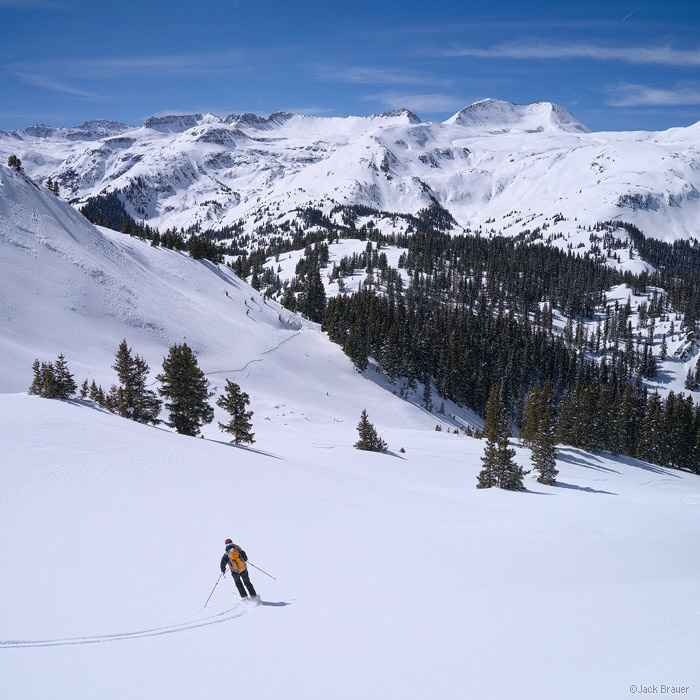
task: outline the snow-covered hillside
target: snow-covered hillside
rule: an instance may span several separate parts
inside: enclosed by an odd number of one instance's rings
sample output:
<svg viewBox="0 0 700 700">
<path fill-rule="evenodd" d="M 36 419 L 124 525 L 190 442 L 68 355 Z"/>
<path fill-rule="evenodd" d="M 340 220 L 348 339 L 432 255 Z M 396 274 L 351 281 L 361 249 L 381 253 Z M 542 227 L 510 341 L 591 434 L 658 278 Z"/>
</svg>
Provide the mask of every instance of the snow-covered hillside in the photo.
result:
<svg viewBox="0 0 700 700">
<path fill-rule="evenodd" d="M 220 117 L 210 114 L 154 117 L 135 128 L 108 121 L 91 122 L 73 129 L 54 129 L 42 126 L 0 134 L 0 155 L 18 154 L 30 175 L 39 181 L 49 176 L 58 181 L 65 197 L 78 203 L 89 197 L 116 191 L 132 216 L 158 226 L 217 228 L 242 221 L 248 233 L 267 224 L 273 226 L 298 207 L 312 205 L 328 211 L 335 204 L 363 204 L 387 211 L 415 213 L 436 200 L 453 214 L 459 226 L 475 229 L 487 224 L 510 235 L 534 228 L 559 213 L 570 221 L 570 228 L 616 218 L 636 224 L 648 235 L 666 240 L 699 236 L 700 204 L 700 124 L 661 132 L 624 132 L 592 133 L 564 108 L 546 102 L 520 106 L 496 100 L 485 100 L 465 108 L 443 123 L 423 123 L 407 109 L 367 117 L 323 118 L 279 112 L 265 118 L 249 114 Z"/>
<path fill-rule="evenodd" d="M 0 668 L 4 696 L 19 700 L 45 697 L 104 700 L 213 697 L 226 693 L 230 677 L 235 678 L 236 693 L 262 700 L 299 696 L 312 700 L 368 698 L 522 700 L 618 700 L 635 684 L 697 688 L 700 683 L 697 591 L 700 569 L 695 551 L 700 478 L 626 459 L 561 450 L 559 485 L 545 488 L 528 476 L 526 493 L 474 489 L 483 442 L 434 430 L 383 429 L 391 447 L 405 446 L 406 454 L 380 455 L 355 451 L 345 427 L 313 424 L 314 438 L 292 430 L 246 449 L 149 428 L 88 407 L 21 395 L 0 395 L 0 438 L 5 463 L 0 475 L 0 522 L 3 556 Z M 251 577 L 263 601 L 256 606 L 238 601 L 230 575 L 218 585 L 206 609 L 226 536 L 243 545 L 252 562 L 277 578 L 276 582 L 253 568 Z M 518 461 L 527 465 L 527 451 L 519 450 Z"/>
<path fill-rule="evenodd" d="M 0 239 L 2 324 L 0 338 L 3 360 L 0 370 L 0 392 L 25 391 L 31 382 L 32 360 L 53 361 L 59 352 L 65 354 L 77 380 L 94 379 L 106 389 L 117 380 L 111 365 L 122 338 L 149 363 L 155 375 L 171 345 L 185 341 L 194 349 L 214 391 L 222 391 L 227 377 L 242 384 L 252 397 L 252 408 L 259 416 L 259 430 L 276 423 L 291 425 L 343 423 L 350 436 L 362 410 L 376 404 L 375 414 L 385 425 L 434 428 L 436 419 L 391 394 L 377 381 L 360 377 L 340 348 L 330 343 L 317 327 L 264 298 L 227 268 L 191 259 L 186 254 L 160 248 L 106 229 L 97 229 L 71 207 L 16 172 L 0 166 Z M 208 428 L 214 436 L 220 434 L 215 427 Z"/>
</svg>

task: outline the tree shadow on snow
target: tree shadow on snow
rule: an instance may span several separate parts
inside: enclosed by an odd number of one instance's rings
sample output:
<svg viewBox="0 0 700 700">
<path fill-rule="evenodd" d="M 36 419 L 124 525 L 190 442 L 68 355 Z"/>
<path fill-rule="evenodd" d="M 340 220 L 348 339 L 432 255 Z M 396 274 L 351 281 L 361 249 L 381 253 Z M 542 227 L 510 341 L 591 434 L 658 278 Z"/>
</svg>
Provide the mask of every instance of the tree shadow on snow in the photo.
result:
<svg viewBox="0 0 700 700">
<path fill-rule="evenodd" d="M 594 489 L 590 487 L 584 487 L 559 481 L 557 480 L 553 486 L 558 487 L 569 489 L 590 493 L 602 494 L 611 495 L 619 495 L 619 494 L 612 492 L 601 490 Z"/>
<path fill-rule="evenodd" d="M 611 455 L 610 458 L 622 464 L 665 476 L 681 479 L 684 472 L 675 469 L 667 468 L 634 458 L 623 455 Z"/>
<path fill-rule="evenodd" d="M 536 491 L 526 487 L 519 491 L 521 493 L 526 493 L 536 495 L 542 495 L 551 496 L 555 494 L 553 494 L 548 492 Z"/>
<path fill-rule="evenodd" d="M 600 471 L 619 474 L 619 471 L 595 463 L 603 461 L 599 457 L 575 448 L 567 447 L 557 447 L 558 454 L 557 459 L 568 463 Z"/>
<path fill-rule="evenodd" d="M 253 453 L 278 459 L 282 460 L 284 459 L 282 456 L 259 449 L 244 445 L 237 445 L 228 441 L 218 440 L 213 439 L 209 438 L 208 441 L 219 444 Z"/>
</svg>

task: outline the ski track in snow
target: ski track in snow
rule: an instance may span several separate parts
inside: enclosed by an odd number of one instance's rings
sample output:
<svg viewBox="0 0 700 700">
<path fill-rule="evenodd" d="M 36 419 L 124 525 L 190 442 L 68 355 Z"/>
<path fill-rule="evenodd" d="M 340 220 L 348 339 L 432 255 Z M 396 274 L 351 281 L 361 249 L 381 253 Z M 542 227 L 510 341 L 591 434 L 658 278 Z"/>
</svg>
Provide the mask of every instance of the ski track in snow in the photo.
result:
<svg viewBox="0 0 700 700">
<path fill-rule="evenodd" d="M 248 361 L 241 369 L 229 369 L 212 371 L 204 373 L 207 376 L 217 374 L 239 372 L 245 371 L 251 364 L 264 361 L 262 356 L 278 351 L 281 346 L 299 335 L 302 331 L 298 331 L 291 336 L 282 340 L 274 347 L 261 353 L 261 357 Z"/>
<path fill-rule="evenodd" d="M 236 606 L 225 611 L 203 619 L 187 623 L 131 632 L 117 633 L 112 634 L 38 640 L 0 640 L 0 648 L 19 648 L 65 646 L 137 639 L 181 632 L 226 622 L 246 614 L 248 606 L 239 602 Z"/>
</svg>

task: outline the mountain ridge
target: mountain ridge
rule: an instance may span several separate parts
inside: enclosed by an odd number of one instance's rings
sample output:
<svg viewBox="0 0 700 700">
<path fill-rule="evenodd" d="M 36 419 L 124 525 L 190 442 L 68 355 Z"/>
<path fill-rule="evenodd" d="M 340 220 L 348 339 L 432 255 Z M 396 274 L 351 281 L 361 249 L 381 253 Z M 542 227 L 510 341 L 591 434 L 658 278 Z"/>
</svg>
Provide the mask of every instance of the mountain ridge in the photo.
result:
<svg viewBox="0 0 700 700">
<path fill-rule="evenodd" d="M 146 219 L 151 226 L 216 229 L 241 224 L 249 235 L 302 207 L 311 206 L 327 211 L 335 205 L 359 204 L 412 215 L 436 201 L 453 215 L 459 229 L 485 227 L 488 220 L 507 235 L 519 235 L 558 213 L 588 225 L 617 218 L 636 224 L 648 235 L 670 241 L 700 237 L 700 153 L 696 142 L 700 124 L 658 132 L 591 132 L 562 106 L 546 102 L 521 105 L 487 98 L 468 106 L 443 122 L 423 122 L 406 108 L 362 117 L 318 117 L 277 111 L 265 117 L 250 113 L 226 115 L 199 114 L 150 117 L 138 128 L 99 119 L 74 128 L 31 127 L 23 132 L 0 134 L 0 154 L 18 154 L 31 178 L 57 180 L 63 196 L 78 207 L 88 199 L 116 193 L 133 219 Z M 512 211 L 520 211 L 517 222 L 505 220 Z"/>
</svg>

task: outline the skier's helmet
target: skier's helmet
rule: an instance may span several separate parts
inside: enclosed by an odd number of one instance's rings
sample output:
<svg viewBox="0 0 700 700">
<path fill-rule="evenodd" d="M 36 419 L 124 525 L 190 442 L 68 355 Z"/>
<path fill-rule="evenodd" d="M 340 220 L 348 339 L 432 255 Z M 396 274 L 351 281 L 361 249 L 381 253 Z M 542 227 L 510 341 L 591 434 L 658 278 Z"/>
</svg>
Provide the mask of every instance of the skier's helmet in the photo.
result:
<svg viewBox="0 0 700 700">
<path fill-rule="evenodd" d="M 226 539 L 225 541 L 225 545 L 233 544 L 233 543 L 231 539 Z"/>
</svg>

